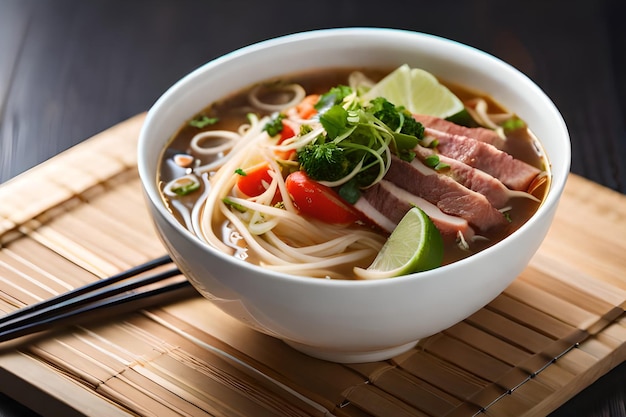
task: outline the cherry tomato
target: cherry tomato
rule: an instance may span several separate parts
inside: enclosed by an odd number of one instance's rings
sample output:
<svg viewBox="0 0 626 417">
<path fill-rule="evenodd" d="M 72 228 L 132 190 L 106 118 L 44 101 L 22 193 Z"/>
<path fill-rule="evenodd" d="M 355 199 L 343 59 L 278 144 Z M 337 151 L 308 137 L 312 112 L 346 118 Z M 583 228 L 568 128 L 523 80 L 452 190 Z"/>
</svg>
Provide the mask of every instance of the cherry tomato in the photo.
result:
<svg viewBox="0 0 626 417">
<path fill-rule="evenodd" d="M 346 202 L 332 189 L 311 179 L 302 171 L 297 171 L 290 174 L 286 179 L 286 187 L 295 205 L 302 214 L 332 224 L 347 224 L 352 223 L 360 218 L 359 213 L 350 204 Z"/>
<path fill-rule="evenodd" d="M 295 136 L 295 132 L 294 131 L 290 125 L 284 122 L 282 123 L 283 127 L 283 128 L 281 132 L 280 137 L 278 141 L 278 144 L 280 144 L 285 140 Z"/>
<path fill-rule="evenodd" d="M 270 168 L 269 164 L 265 164 L 245 173 L 247 175 L 240 175 L 237 181 L 237 187 L 241 192 L 250 197 L 255 197 L 266 191 L 267 185 L 271 183 L 272 179 L 269 173 Z"/>
<path fill-rule="evenodd" d="M 291 126 L 283 121 L 283 128 L 280 135 L 279 139 L 277 143 L 279 145 L 286 140 L 294 136 L 295 136 L 295 132 Z M 293 159 L 294 155 L 296 154 L 296 150 L 290 150 L 288 151 L 275 151 L 276 155 L 279 159 L 288 160 Z"/>
</svg>

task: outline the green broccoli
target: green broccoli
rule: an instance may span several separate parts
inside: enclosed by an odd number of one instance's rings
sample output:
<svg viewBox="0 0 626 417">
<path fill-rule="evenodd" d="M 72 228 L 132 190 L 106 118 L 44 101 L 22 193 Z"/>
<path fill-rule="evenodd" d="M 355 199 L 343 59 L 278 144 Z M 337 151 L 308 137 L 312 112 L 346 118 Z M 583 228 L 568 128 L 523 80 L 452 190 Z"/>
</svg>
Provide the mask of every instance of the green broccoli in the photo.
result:
<svg viewBox="0 0 626 417">
<path fill-rule="evenodd" d="M 298 150 L 297 154 L 301 167 L 307 174 L 312 179 L 320 181 L 335 181 L 344 177 L 350 173 L 351 169 L 351 165 L 350 161 L 346 155 L 345 150 L 332 142 L 326 142 L 318 143 L 314 142 Z"/>
<path fill-rule="evenodd" d="M 395 105 L 382 97 L 379 97 L 371 100 L 369 109 L 367 110 L 382 122 L 386 124 L 392 131 L 399 132 L 408 135 L 414 136 L 419 139 L 422 139 L 424 135 L 424 128 L 422 124 L 414 119 L 409 111 L 402 107 L 395 106 Z"/>
<path fill-rule="evenodd" d="M 403 110 L 404 116 L 404 122 L 402 125 L 400 132 L 401 133 L 417 137 L 419 139 L 423 139 L 424 135 L 424 127 L 421 123 L 414 119 L 412 115 L 407 110 Z"/>
</svg>

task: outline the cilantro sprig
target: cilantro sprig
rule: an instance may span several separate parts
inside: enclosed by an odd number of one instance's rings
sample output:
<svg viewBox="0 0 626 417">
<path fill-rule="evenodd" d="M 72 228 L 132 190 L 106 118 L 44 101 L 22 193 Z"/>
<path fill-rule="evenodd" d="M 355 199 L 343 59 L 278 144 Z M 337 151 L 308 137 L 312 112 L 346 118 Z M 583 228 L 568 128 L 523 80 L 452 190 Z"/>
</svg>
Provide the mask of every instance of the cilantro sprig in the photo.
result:
<svg viewBox="0 0 626 417">
<path fill-rule="evenodd" d="M 194 118 L 195 119 L 190 120 L 188 124 L 193 127 L 195 127 L 201 129 L 210 125 L 216 124 L 219 120 L 218 118 L 214 117 L 209 117 L 205 115 L 200 115 Z"/>
</svg>

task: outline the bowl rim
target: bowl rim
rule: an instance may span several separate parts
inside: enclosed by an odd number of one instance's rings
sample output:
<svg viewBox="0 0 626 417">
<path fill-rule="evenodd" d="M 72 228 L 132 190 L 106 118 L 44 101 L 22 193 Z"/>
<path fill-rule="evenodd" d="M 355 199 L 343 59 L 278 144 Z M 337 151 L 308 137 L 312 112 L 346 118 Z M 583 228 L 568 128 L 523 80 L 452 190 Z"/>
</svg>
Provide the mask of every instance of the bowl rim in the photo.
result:
<svg viewBox="0 0 626 417">
<path fill-rule="evenodd" d="M 152 205 L 166 221 L 188 240 L 228 262 L 269 278 L 297 282 L 307 285 L 317 285 L 342 287 L 367 286 L 386 286 L 408 281 L 427 279 L 432 276 L 463 269 L 466 264 L 488 255 L 510 240 L 533 226 L 544 214 L 555 208 L 565 187 L 571 164 L 571 144 L 567 127 L 561 114 L 554 103 L 540 87 L 525 74 L 505 61 L 475 47 L 450 39 L 436 35 L 403 29 L 358 26 L 309 30 L 280 36 L 253 43 L 234 50 L 208 61 L 182 77 L 169 87 L 155 102 L 148 111 L 140 131 L 137 149 L 138 153 L 137 163 L 141 182 L 144 192 Z M 265 49 L 314 39 L 341 36 L 374 36 L 372 35 L 409 37 L 457 48 L 475 56 L 485 59 L 512 75 L 535 95 L 543 101 L 543 105 L 549 112 L 562 136 L 563 167 L 557 174 L 550 168 L 552 178 L 549 193 L 535 214 L 517 230 L 496 244 L 468 257 L 435 269 L 382 280 L 347 280 L 314 278 L 272 271 L 253 264 L 236 259 L 203 242 L 190 231 L 178 223 L 163 204 L 156 185 L 156 172 L 153 179 L 144 158 L 148 146 L 147 133 L 154 120 L 176 92 L 214 68 L 251 53 L 258 53 Z"/>
</svg>

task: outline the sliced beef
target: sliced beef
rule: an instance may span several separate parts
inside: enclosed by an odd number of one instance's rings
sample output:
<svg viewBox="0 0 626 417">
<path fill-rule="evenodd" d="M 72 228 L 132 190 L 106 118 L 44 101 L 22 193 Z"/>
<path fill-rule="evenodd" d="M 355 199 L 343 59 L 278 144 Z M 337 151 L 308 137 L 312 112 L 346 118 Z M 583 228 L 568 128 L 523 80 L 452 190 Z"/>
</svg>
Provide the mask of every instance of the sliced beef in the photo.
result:
<svg viewBox="0 0 626 417">
<path fill-rule="evenodd" d="M 386 216 L 380 211 L 366 198 L 360 197 L 354 205 L 355 208 L 374 226 L 376 226 L 385 232 L 390 233 L 394 230 L 397 225 L 397 222 L 394 222 Z"/>
<path fill-rule="evenodd" d="M 504 151 L 504 140 L 494 131 L 484 128 L 468 128 L 436 117 L 421 115 L 414 115 L 415 119 L 424 125 L 426 135 L 436 138 L 439 144 L 437 148 L 441 154 L 453 158 L 484 171 L 497 178 L 508 187 L 515 190 L 526 191 L 531 183 L 541 171 L 537 168 L 523 161 L 514 158 Z"/>
<path fill-rule="evenodd" d="M 394 194 L 381 184 L 385 180 L 383 180 L 364 190 L 360 199 L 364 199 L 369 203 L 373 209 L 377 211 L 387 219 L 391 222 L 380 226 L 390 233 L 411 207 L 410 200 Z M 390 229 L 388 228 L 389 224 L 393 225 Z M 367 216 L 373 220 L 372 216 Z"/>
<path fill-rule="evenodd" d="M 490 203 L 497 209 L 501 209 L 505 207 L 511 196 L 511 192 L 501 181 L 481 170 L 472 167 L 458 160 L 437 154 L 433 149 L 423 147 L 418 145 L 415 149 L 416 154 L 419 159 L 423 161 L 427 158 L 436 155 L 441 163 L 447 164 L 449 167 L 437 172 L 448 176 L 468 188 L 485 196 Z"/>
<path fill-rule="evenodd" d="M 443 238 L 448 241 L 455 241 L 461 233 L 466 241 L 470 241 L 475 233 L 466 220 L 460 217 L 447 214 L 443 212 L 435 205 L 385 180 L 383 180 L 365 190 L 361 198 L 357 203 L 356 207 L 361 210 L 373 221 L 386 231 L 391 232 L 411 207 L 416 206 L 423 210 L 431 219 L 440 232 Z"/>
<path fill-rule="evenodd" d="M 483 231 L 496 227 L 501 227 L 507 224 L 505 216 L 490 204 L 486 197 L 481 194 L 471 190 L 447 176 L 439 174 L 434 170 L 426 166 L 417 158 L 410 163 L 393 156 L 391 165 L 386 175 L 385 179 L 415 195 L 424 199 L 435 205 L 445 213 L 463 218 L 472 225 Z"/>
<path fill-rule="evenodd" d="M 444 133 L 432 132 L 426 133 L 435 135 L 438 141 L 437 150 L 441 154 L 460 161 L 475 168 L 482 170 L 497 178 L 510 189 L 517 190 L 526 191 L 528 187 L 541 171 L 537 168 L 523 161 L 514 158 L 509 154 L 496 148 L 496 147 L 487 143 L 479 141 L 469 137 Z"/>
<path fill-rule="evenodd" d="M 425 115 L 415 115 L 413 117 L 431 131 L 436 131 L 444 133 L 469 137 L 482 142 L 488 143 L 500 149 L 504 149 L 505 140 L 501 137 L 493 130 L 481 127 L 471 128 L 455 124 L 455 123 L 437 117 Z"/>
</svg>

